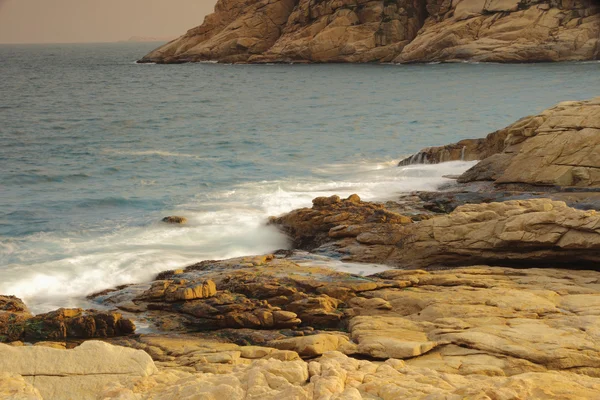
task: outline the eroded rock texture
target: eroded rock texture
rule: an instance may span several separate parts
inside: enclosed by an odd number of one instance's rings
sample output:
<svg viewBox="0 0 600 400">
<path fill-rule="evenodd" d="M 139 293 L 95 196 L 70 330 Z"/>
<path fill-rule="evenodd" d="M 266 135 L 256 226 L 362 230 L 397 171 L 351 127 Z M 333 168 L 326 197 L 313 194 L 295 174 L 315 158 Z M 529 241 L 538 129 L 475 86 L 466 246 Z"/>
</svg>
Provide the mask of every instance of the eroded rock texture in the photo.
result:
<svg viewBox="0 0 600 400">
<path fill-rule="evenodd" d="M 407 45 L 395 61 L 401 62 L 448 61 L 472 60 L 486 62 L 516 62 L 585 60 L 598 58 L 598 49 L 600 25 L 599 8 L 591 1 L 565 0 L 561 1 L 515 0 L 454 0 L 446 13 L 439 13 L 435 18 L 429 18 L 414 41 Z M 441 10 L 450 2 L 444 1 Z"/>
<path fill-rule="evenodd" d="M 213 60 L 223 62 L 375 62 L 484 61 L 507 62 L 583 60 L 597 59 L 599 55 L 600 18 L 599 9 L 591 0 L 356 0 L 219 0 L 215 8 L 215 12 L 207 17 L 202 25 L 189 31 L 184 35 L 146 55 L 141 62 L 177 63 Z"/>
<path fill-rule="evenodd" d="M 217 287 L 235 281 L 235 286 L 259 293 L 262 284 L 269 302 L 275 293 L 293 288 L 321 288 L 336 298 L 347 322 L 346 332 L 291 331 L 235 329 L 192 334 L 148 335 L 111 339 L 115 343 L 128 348 L 90 341 L 75 350 L 0 345 L 0 394 L 19 399 L 59 398 L 75 394 L 77 398 L 128 399 L 215 398 L 240 399 L 374 399 L 487 398 L 504 399 L 527 398 L 569 399 L 596 398 L 600 395 L 600 282 L 600 272 L 547 269 L 517 269 L 483 266 L 436 271 L 412 270 L 391 270 L 367 277 L 327 273 L 322 268 L 270 257 L 256 257 L 204 263 L 177 274 L 202 283 L 210 275 Z M 105 301 L 129 298 L 148 289 L 133 286 L 106 295 Z M 263 340 L 261 344 L 235 343 L 243 336 Z M 348 286 L 358 278 L 359 286 Z"/>
</svg>

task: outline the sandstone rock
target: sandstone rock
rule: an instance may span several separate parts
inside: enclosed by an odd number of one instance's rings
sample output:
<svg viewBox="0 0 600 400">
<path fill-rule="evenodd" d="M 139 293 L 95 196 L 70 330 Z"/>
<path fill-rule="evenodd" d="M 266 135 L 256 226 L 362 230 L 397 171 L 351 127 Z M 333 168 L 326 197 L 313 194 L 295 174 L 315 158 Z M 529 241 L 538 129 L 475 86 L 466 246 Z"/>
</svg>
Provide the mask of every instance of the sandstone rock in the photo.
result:
<svg viewBox="0 0 600 400">
<path fill-rule="evenodd" d="M 208 298 L 216 295 L 217 291 L 215 283 L 210 280 L 203 281 L 189 282 L 184 279 L 177 279 L 173 280 L 161 280 L 153 282 L 152 287 L 142 294 L 141 298 L 156 300 L 162 300 L 170 302 Z"/>
<path fill-rule="evenodd" d="M 361 286 L 361 291 L 345 301 L 344 317 L 348 323 L 348 336 L 335 332 L 232 329 L 189 335 L 148 335 L 111 339 L 116 343 L 145 350 L 155 359 L 160 371 L 133 383 L 128 381 L 101 388 L 102 398 L 132 398 L 149 399 L 224 396 L 234 399 L 269 399 L 292 398 L 302 399 L 437 398 L 564 398 L 568 399 L 595 398 L 600 394 L 600 350 L 597 338 L 600 333 L 600 272 L 551 269 L 514 269 L 480 266 L 432 271 L 392 269 L 368 278 L 372 284 Z M 202 270 L 185 270 L 180 279 L 212 279 L 218 286 L 245 287 L 232 281 L 254 278 L 254 284 L 263 281 L 275 286 L 277 276 L 305 289 L 308 306 L 334 307 L 326 297 L 319 297 L 318 290 L 333 283 L 342 288 L 356 278 L 348 274 L 327 274 L 325 270 L 275 258 L 258 267 L 248 266 L 242 258 L 204 263 Z M 519 217 L 517 210 L 526 203 L 489 204 L 496 214 Z M 561 205 L 545 200 L 526 205 L 530 213 L 552 212 Z M 242 336 L 253 342 L 263 337 L 263 346 L 243 346 L 236 343 Z M 572 218 L 563 209 L 564 219 L 560 223 L 567 226 Z M 299 360 L 297 352 L 314 359 L 307 363 Z M 363 357 L 376 358 L 378 362 L 364 361 Z M 462 210 L 463 217 L 474 211 Z M 299 292 L 288 295 L 292 300 Z"/>
<path fill-rule="evenodd" d="M 174 332 L 199 331 L 205 332 L 226 329 L 293 329 L 300 327 L 297 333 L 302 335 L 305 328 L 326 329 L 343 329 L 347 318 L 345 302 L 363 292 L 373 290 L 390 284 L 311 265 L 300 265 L 291 260 L 268 256 L 244 257 L 220 261 L 208 261 L 190 266 L 177 275 L 176 279 L 160 279 L 149 284 L 130 285 L 120 290 L 107 292 L 94 300 L 125 310 L 131 310 L 136 313 L 136 319 L 159 330 Z M 182 288 L 205 287 L 220 288 L 213 296 L 206 298 L 180 298 L 176 302 L 166 296 L 173 286 L 176 294 Z M 391 214 L 384 213 L 376 218 L 388 218 Z M 160 278 L 174 275 L 165 272 Z M 238 338 L 241 342 L 247 339 Z"/>
<path fill-rule="evenodd" d="M 496 179 L 496 183 L 511 183 L 515 182 L 542 185 L 600 187 L 600 97 L 589 101 L 561 103 L 538 116 L 539 120 L 543 121 L 535 131 L 516 130 L 508 137 L 504 153 L 514 155 L 500 176 Z"/>
<path fill-rule="evenodd" d="M 396 358 L 400 359 L 411 358 L 422 355 L 439 345 L 435 342 L 428 340 L 427 335 L 423 334 L 423 329 L 418 327 L 415 323 L 402 318 L 390 317 L 356 317 L 351 320 L 350 325 L 351 337 L 358 345 L 356 352 L 362 354 L 381 359 Z"/>
<path fill-rule="evenodd" d="M 384 289 L 370 293 L 373 298 L 383 298 L 391 304 L 392 309 L 381 314 L 357 317 L 351 323 L 351 337 L 365 332 L 361 325 L 378 327 L 382 323 L 391 320 L 392 335 L 401 335 L 404 328 L 439 344 L 425 355 L 406 361 L 410 366 L 430 368 L 443 372 L 467 375 L 507 376 L 530 372 L 567 369 L 595 376 L 598 360 L 592 355 L 598 320 L 596 271 L 568 271 L 541 269 L 515 270 L 503 268 L 474 267 L 412 275 L 410 271 L 387 271 L 381 275 L 388 279 L 397 278 L 416 282 L 408 289 Z M 379 329 L 369 329 L 367 333 L 376 337 Z M 384 329 L 380 329 L 382 338 L 391 337 Z"/>
<path fill-rule="evenodd" d="M 206 17 L 203 24 L 146 55 L 140 62 L 176 63 L 209 60 L 224 62 L 378 62 L 483 61 L 506 62 L 585 60 L 597 59 L 600 27 L 599 9 L 588 0 L 559 1 L 475 0 L 419 0 L 415 1 L 401 0 L 325 0 L 317 2 L 306 0 L 221 0 L 216 4 L 214 13 Z"/>
<path fill-rule="evenodd" d="M 315 335 L 276 340 L 268 343 L 268 345 L 281 350 L 291 350 L 303 357 L 313 357 L 322 355 L 329 351 L 353 352 L 354 346 L 346 336 L 338 334 L 317 334 Z"/>
<path fill-rule="evenodd" d="M 311 250 L 318 246 L 331 240 L 330 238 L 349 237 L 355 237 L 361 234 L 365 229 L 366 223 L 370 229 L 379 228 L 385 230 L 385 224 L 403 225 L 413 222 L 410 218 L 385 209 L 383 205 L 372 203 L 362 202 L 358 196 L 353 195 L 342 201 L 337 195 L 329 198 L 318 198 L 313 201 L 313 205 L 311 209 L 306 208 L 295 210 L 280 217 L 270 219 L 270 223 L 279 225 L 284 231 L 290 235 L 296 248 Z"/>
<path fill-rule="evenodd" d="M 559 398 L 571 400 L 596 397 L 600 390 L 597 378 L 565 372 L 545 372 L 525 373 L 510 377 L 477 375 L 469 376 L 439 372 L 426 368 L 416 368 L 394 359 L 378 364 L 354 359 L 337 352 L 329 352 L 308 364 L 302 361 L 283 362 L 260 360 L 224 375 L 200 374 L 184 374 L 171 371 L 145 378 L 137 395 L 142 399 L 199 398 L 218 398 L 225 396 L 229 399 L 294 399 L 298 400 L 319 399 L 346 400 L 378 398 L 388 400 L 403 398 L 417 399 L 440 398 Z M 124 394 L 134 395 L 132 391 L 124 387 L 114 387 L 102 394 L 105 399 L 123 398 Z"/>
<path fill-rule="evenodd" d="M 300 0 L 293 10 L 280 36 L 273 46 L 262 54 L 251 57 L 249 62 L 356 62 L 391 61 L 394 54 L 398 54 L 406 44 L 416 36 L 426 17 L 425 10 L 417 3 L 404 0 L 386 1 L 334 1 L 328 0 L 318 3 L 305 0 Z"/>
<path fill-rule="evenodd" d="M 283 311 L 276 307 L 272 307 L 266 302 L 250 299 L 240 294 L 233 294 L 226 292 L 218 292 L 216 296 L 206 299 L 199 299 L 185 302 L 181 304 L 161 303 L 148 303 L 148 310 L 158 310 L 173 314 L 180 313 L 188 316 L 187 325 L 198 330 L 211 330 L 223 328 L 251 328 L 255 329 L 290 328 L 297 326 L 302 322 L 295 313 Z"/>
<path fill-rule="evenodd" d="M 570 208 L 563 202 L 540 198 L 529 200 L 514 200 L 495 203 L 462 205 L 449 214 L 410 224 L 395 223 L 397 219 L 385 224 L 360 223 L 331 229 L 328 237 L 329 243 L 322 244 L 316 251 L 336 252 L 342 255 L 344 260 L 381 263 L 402 267 L 423 267 L 496 263 L 500 265 L 533 266 L 545 263 L 549 266 L 570 266 L 575 259 L 580 267 L 593 266 L 600 261 L 600 214 L 594 211 L 586 211 Z M 307 209 L 297 210 L 276 220 L 284 225 L 285 231 L 303 235 L 300 243 L 324 243 L 321 232 L 329 226 L 320 224 L 327 218 L 339 212 L 337 204 L 317 211 Z M 365 210 L 369 210 L 375 206 L 364 204 Z M 311 221 L 315 222 L 315 227 L 310 226 Z M 363 217 L 358 210 L 355 214 Z"/>
<path fill-rule="evenodd" d="M 10 372 L 21 376 L 46 399 L 65 399 L 69 398 L 86 399 L 96 399 L 102 388 L 108 384 L 117 382 L 123 384 L 130 383 L 143 377 L 153 375 L 157 370 L 151 358 L 145 352 L 111 345 L 106 343 L 95 341 L 89 341 L 72 350 L 60 350 L 41 346 L 25 347 L 14 347 L 0 344 L 0 373 Z"/>
<path fill-rule="evenodd" d="M 461 263 L 493 262 L 508 265 L 561 265 L 570 266 L 576 259 L 578 267 L 591 266 L 596 264 L 600 255 L 600 215 L 594 211 L 582 211 L 569 208 L 562 202 L 555 202 L 545 199 L 534 199 L 523 201 L 508 201 L 500 203 L 461 206 L 448 215 L 421 222 L 411 232 L 405 232 L 409 237 L 397 251 L 390 255 L 388 261 L 397 265 L 425 266 L 430 265 L 457 265 Z"/>
<path fill-rule="evenodd" d="M 518 62 L 584 60 L 597 59 L 600 25 L 599 8 L 590 1 L 549 2 L 505 0 L 499 1 L 464 0 L 452 2 L 452 9 L 444 14 L 438 14 L 437 18 L 429 18 L 415 39 L 404 48 L 402 52 L 394 61 L 402 63 L 440 61 L 453 62 L 466 60 L 488 62 Z"/>
<path fill-rule="evenodd" d="M 321 328 L 334 327 L 338 326 L 343 317 L 343 313 L 338 310 L 341 301 L 324 294 L 312 297 L 311 296 L 293 301 L 285 305 L 286 309 L 297 314 L 300 319 L 306 324 L 313 326 L 317 326 Z"/>
</svg>

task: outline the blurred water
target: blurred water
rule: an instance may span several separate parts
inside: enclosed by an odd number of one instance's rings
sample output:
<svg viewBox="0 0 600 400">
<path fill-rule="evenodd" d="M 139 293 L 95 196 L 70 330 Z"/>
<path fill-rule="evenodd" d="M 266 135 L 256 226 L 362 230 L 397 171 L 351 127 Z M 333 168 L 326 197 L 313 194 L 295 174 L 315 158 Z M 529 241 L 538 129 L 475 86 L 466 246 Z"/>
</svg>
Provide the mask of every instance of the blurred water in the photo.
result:
<svg viewBox="0 0 600 400">
<path fill-rule="evenodd" d="M 263 224 L 266 217 L 308 204 L 318 195 L 357 193 L 367 199 L 394 198 L 399 192 L 433 188 L 445 181 L 441 175 L 461 172 L 471 164 L 396 168 L 396 160 L 427 146 L 444 144 L 468 137 L 479 137 L 563 100 L 584 99 L 600 94 L 600 63 L 496 65 L 487 64 L 423 65 L 220 65 L 216 64 L 140 65 L 133 63 L 156 44 L 122 44 L 0 46 L 0 293 L 22 296 L 36 311 L 71 304 L 78 296 L 114 285 L 149 279 L 157 272 L 203 259 L 262 253 L 286 246 L 285 237 Z M 186 215 L 191 223 L 175 227 L 158 222 L 163 215 Z"/>
</svg>

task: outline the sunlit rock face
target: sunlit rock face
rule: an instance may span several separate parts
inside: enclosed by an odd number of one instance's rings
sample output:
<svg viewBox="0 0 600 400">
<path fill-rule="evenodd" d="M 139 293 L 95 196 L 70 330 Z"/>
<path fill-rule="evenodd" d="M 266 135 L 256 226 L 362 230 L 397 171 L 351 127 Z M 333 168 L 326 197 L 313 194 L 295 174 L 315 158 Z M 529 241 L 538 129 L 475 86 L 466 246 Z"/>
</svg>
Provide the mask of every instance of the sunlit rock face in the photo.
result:
<svg viewBox="0 0 600 400">
<path fill-rule="evenodd" d="M 146 55 L 140 62 L 179 63 L 183 62 L 216 61 L 228 63 L 307 62 L 396 62 L 400 63 L 476 61 L 485 62 L 525 62 L 587 60 L 597 59 L 599 55 L 600 18 L 599 9 L 591 0 L 454 0 L 222 0 L 217 3 L 214 13 L 206 17 L 202 25 L 190 30 L 186 34 Z"/>
<path fill-rule="evenodd" d="M 246 301 L 241 293 L 260 295 L 264 306 L 278 304 L 285 308 L 297 301 L 320 298 L 317 292 L 328 292 L 330 302 L 306 301 L 296 310 L 315 316 L 338 311 L 346 322 L 344 330 L 313 331 L 306 326 L 300 330 L 246 329 L 221 329 L 215 325 L 212 332 L 176 331 L 109 339 L 113 344 L 91 341 L 71 350 L 19 344 L 0 345 L 0 398 L 27 399 L 55 398 L 116 399 L 226 398 L 231 399 L 335 399 L 528 398 L 592 399 L 600 393 L 599 303 L 600 272 L 551 269 L 517 269 L 481 266 L 434 271 L 393 269 L 363 278 L 267 256 L 200 263 L 181 272 L 166 273 L 161 278 L 180 276 L 203 283 L 209 276 L 219 290 L 237 294 L 228 305 L 243 305 Z M 157 323 L 162 316 L 171 319 L 182 310 L 172 308 L 163 310 L 148 306 L 165 301 L 158 297 L 151 300 L 134 296 L 149 285 L 136 285 L 103 295 L 104 303 L 130 309 L 132 298 L 140 307 L 137 318 L 147 316 Z M 180 299 L 179 304 L 198 304 L 202 299 Z M 306 319 L 302 322 L 317 326 L 323 321 Z"/>
</svg>

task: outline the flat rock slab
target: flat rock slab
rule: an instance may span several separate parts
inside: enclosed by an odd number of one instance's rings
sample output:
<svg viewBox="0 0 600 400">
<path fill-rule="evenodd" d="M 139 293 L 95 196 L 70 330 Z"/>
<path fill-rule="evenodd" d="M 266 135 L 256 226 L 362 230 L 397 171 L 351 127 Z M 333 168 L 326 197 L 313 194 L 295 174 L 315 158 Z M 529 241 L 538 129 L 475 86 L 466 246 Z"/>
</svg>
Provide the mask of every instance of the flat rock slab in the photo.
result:
<svg viewBox="0 0 600 400">
<path fill-rule="evenodd" d="M 114 383 L 125 384 L 142 377 L 149 376 L 157 372 L 157 368 L 149 355 L 143 351 L 129 348 L 121 347 L 98 341 L 89 341 L 72 350 L 64 350 L 41 346 L 25 346 L 17 347 L 0 344 L 0 373 L 10 373 L 17 374 L 23 377 L 25 381 L 40 393 L 44 399 L 96 399 L 101 390 L 109 384 Z"/>
</svg>

